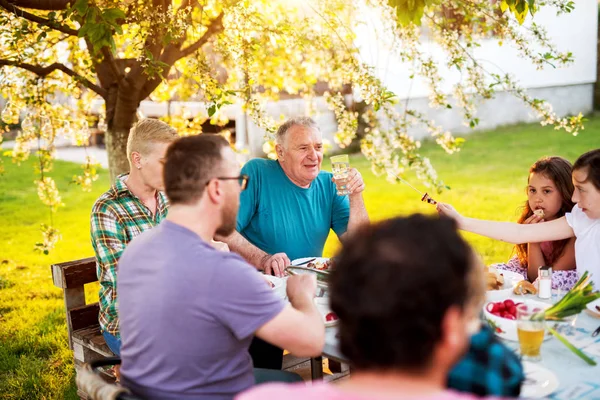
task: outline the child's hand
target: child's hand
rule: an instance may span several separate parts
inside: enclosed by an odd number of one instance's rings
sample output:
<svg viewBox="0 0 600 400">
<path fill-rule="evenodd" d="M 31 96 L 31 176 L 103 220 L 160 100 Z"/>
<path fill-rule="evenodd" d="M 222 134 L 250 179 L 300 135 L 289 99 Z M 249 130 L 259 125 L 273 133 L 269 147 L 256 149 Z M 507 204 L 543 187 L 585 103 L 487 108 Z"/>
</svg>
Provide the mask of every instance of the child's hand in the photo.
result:
<svg viewBox="0 0 600 400">
<path fill-rule="evenodd" d="M 532 214 L 532 215 L 521 223 L 526 224 L 535 224 L 540 222 L 544 222 L 544 219 L 538 215 L 536 214 Z"/>
<path fill-rule="evenodd" d="M 440 203 L 438 202 L 436 206 L 436 210 L 437 210 L 439 215 L 441 216 L 445 216 L 453 219 L 458 222 L 461 217 L 461 216 L 454 208 L 454 207 L 446 203 Z"/>
</svg>

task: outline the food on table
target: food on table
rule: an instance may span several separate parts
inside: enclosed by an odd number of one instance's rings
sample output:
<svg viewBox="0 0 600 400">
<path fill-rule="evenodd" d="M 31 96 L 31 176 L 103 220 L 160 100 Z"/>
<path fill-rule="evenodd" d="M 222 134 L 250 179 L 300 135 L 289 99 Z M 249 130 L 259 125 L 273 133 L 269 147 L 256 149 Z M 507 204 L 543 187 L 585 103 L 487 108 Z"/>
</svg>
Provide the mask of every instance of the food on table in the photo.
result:
<svg viewBox="0 0 600 400">
<path fill-rule="evenodd" d="M 537 209 L 533 211 L 534 213 L 534 214 L 543 219 L 545 216 L 544 210 L 542 209 Z"/>
<path fill-rule="evenodd" d="M 337 315 L 333 312 L 328 312 L 330 313 L 326 314 L 325 319 L 326 322 L 330 322 L 338 320 L 338 319 Z"/>
<path fill-rule="evenodd" d="M 426 193 L 422 195 L 421 201 L 426 202 L 433 205 L 437 204 L 437 201 L 432 198 L 427 194 L 429 193 Z"/>
<path fill-rule="evenodd" d="M 513 292 L 520 295 L 529 293 L 534 295 L 537 294 L 537 290 L 533 284 L 525 280 L 522 280 L 515 286 Z"/>
<path fill-rule="evenodd" d="M 522 303 L 516 303 L 511 299 L 505 299 L 507 300 L 496 302 L 491 302 L 486 305 L 486 310 L 493 315 L 498 317 L 512 320 L 516 320 L 517 306 Z"/>
<path fill-rule="evenodd" d="M 487 267 L 486 282 L 486 290 L 498 290 L 502 288 L 505 282 L 504 277 L 495 267 Z"/>
<path fill-rule="evenodd" d="M 332 269 L 332 265 L 333 265 L 332 259 L 327 259 L 323 261 L 317 261 L 311 262 L 307 264 L 307 268 L 312 268 L 317 270 L 324 271 Z"/>
</svg>

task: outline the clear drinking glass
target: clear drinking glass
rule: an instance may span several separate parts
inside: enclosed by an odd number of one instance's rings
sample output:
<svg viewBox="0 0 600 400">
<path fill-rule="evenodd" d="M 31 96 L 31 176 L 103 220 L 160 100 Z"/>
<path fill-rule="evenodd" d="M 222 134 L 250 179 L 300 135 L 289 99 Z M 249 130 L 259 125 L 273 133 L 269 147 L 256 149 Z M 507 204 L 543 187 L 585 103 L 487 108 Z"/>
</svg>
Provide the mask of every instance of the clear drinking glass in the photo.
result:
<svg viewBox="0 0 600 400">
<path fill-rule="evenodd" d="M 337 195 L 345 195 L 349 194 L 349 190 L 347 188 L 349 172 L 349 157 L 346 153 L 346 155 L 340 155 L 331 157 L 330 159 L 332 166 L 332 170 L 337 188 Z"/>
<path fill-rule="evenodd" d="M 523 360 L 536 361 L 541 361 L 541 356 L 540 352 L 545 332 L 545 320 L 531 320 L 531 318 L 536 312 L 540 311 L 540 309 L 527 304 L 521 304 L 517 306 L 517 330 L 520 347 L 521 356 Z"/>
</svg>

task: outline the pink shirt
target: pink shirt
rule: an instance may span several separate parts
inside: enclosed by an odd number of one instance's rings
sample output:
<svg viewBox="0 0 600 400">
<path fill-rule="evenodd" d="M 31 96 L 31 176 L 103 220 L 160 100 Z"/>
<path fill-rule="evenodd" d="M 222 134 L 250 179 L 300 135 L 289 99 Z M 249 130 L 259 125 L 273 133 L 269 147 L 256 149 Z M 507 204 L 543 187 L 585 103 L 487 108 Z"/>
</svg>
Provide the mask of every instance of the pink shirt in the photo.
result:
<svg viewBox="0 0 600 400">
<path fill-rule="evenodd" d="M 331 400 L 367 400 L 388 399 L 391 397 L 379 398 L 372 396 L 355 395 L 338 389 L 336 385 L 320 382 L 312 385 L 308 385 L 303 383 L 293 384 L 286 384 L 280 383 L 259 385 L 235 397 L 235 400 L 303 400 L 308 399 Z M 473 400 L 479 398 L 471 394 L 448 390 L 428 396 L 404 396 L 400 393 L 393 399 L 402 400 Z"/>
</svg>

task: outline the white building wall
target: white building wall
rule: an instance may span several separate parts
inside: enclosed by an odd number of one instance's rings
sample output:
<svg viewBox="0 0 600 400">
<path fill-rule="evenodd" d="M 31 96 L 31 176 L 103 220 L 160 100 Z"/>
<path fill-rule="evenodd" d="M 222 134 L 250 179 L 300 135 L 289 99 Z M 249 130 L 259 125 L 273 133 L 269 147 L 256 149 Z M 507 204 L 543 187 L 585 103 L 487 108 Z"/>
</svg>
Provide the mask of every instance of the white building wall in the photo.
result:
<svg viewBox="0 0 600 400">
<path fill-rule="evenodd" d="M 498 40 L 490 39 L 483 40 L 480 47 L 474 50 L 474 55 L 489 72 L 503 74 L 508 72 L 516 78 L 521 86 L 527 88 L 532 96 L 548 100 L 560 116 L 591 112 L 593 105 L 593 85 L 596 79 L 598 0 L 581 0 L 576 2 L 575 9 L 572 13 L 558 16 L 552 8 L 544 7 L 534 17 L 535 23 L 546 28 L 549 37 L 559 51 L 573 53 L 575 61 L 567 67 L 557 69 L 549 65 L 540 71 L 528 60 L 519 56 L 518 51 L 509 43 L 498 44 Z M 375 15 L 366 13 L 366 23 L 357 27 L 358 37 L 357 44 L 361 50 L 363 61 L 375 67 L 376 73 L 383 83 L 401 99 L 410 98 L 409 106 L 425 113 L 445 128 L 454 132 L 467 132 L 471 130 L 465 127 L 459 110 L 432 110 L 427 107 L 429 91 L 427 84 L 423 79 L 410 80 L 411 64 L 402 62 L 396 54 L 390 50 L 393 38 L 381 31 Z M 481 103 L 477 115 L 480 119 L 479 129 L 487 129 L 506 124 L 535 121 L 536 117 L 526 106 L 509 94 L 502 92 L 494 99 Z M 443 50 L 436 43 L 425 41 L 421 49 L 437 61 L 442 81 L 441 87 L 445 93 L 451 94 L 453 86 L 460 81 L 460 72 L 446 67 L 446 58 Z M 413 134 L 419 137 L 425 136 L 426 132 L 416 129 Z M 540 47 L 533 47 L 535 53 L 546 52 Z M 523 29 L 531 23 L 532 19 L 529 15 Z"/>
</svg>

